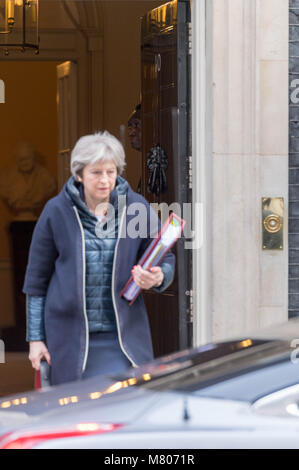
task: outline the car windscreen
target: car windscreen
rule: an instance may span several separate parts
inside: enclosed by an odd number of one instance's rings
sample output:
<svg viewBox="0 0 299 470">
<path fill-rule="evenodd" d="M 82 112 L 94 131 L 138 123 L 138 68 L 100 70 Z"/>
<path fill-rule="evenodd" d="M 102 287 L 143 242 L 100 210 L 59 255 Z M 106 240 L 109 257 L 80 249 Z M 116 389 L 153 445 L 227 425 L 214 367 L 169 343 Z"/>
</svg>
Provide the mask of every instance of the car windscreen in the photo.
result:
<svg viewBox="0 0 299 470">
<path fill-rule="evenodd" d="M 263 367 L 249 369 L 232 377 L 229 377 L 211 385 L 207 385 L 197 389 L 196 384 L 192 384 L 184 390 L 195 394 L 199 396 L 212 398 L 247 401 L 252 403 L 261 398 L 299 383 L 299 363 L 291 361 L 289 354 L 280 359 L 282 360 L 272 362 Z"/>
<path fill-rule="evenodd" d="M 134 371 L 134 375 L 131 379 L 135 385 L 158 390 L 175 390 L 204 396 L 251 401 L 264 395 L 265 391 L 272 391 L 297 382 L 299 375 L 298 364 L 291 361 L 292 348 L 289 341 L 272 340 L 253 340 L 248 338 L 239 341 L 214 344 L 188 351 L 184 351 L 164 357 Z M 118 380 L 125 380 L 127 376 L 122 374 L 114 378 Z"/>
</svg>

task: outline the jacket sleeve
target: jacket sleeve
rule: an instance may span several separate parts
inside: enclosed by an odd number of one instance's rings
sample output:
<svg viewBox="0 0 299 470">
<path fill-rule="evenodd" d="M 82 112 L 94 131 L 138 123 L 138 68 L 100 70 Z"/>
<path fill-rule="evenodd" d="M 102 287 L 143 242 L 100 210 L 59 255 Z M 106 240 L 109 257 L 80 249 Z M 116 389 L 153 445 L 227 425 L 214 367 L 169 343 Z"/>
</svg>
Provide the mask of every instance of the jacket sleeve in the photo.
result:
<svg viewBox="0 0 299 470">
<path fill-rule="evenodd" d="M 174 266 L 166 261 L 162 261 L 161 265 L 160 266 L 163 272 L 164 276 L 164 278 L 162 284 L 158 287 L 152 287 L 152 290 L 158 293 L 162 292 L 168 288 L 166 287 L 169 287 L 173 281 L 174 277 Z M 173 253 L 171 253 L 173 256 L 174 257 Z"/>
<path fill-rule="evenodd" d="M 45 341 L 44 322 L 44 316 L 45 296 L 36 296 L 26 295 L 26 321 L 27 325 L 26 334 L 26 342 L 37 341 Z"/>
<path fill-rule="evenodd" d="M 30 247 L 28 261 L 23 288 L 23 293 L 35 296 L 45 296 L 47 292 L 49 282 L 55 266 L 55 261 L 58 255 L 51 225 L 51 211 L 50 200 L 45 206 L 43 211 L 40 216 L 34 230 Z"/>
<path fill-rule="evenodd" d="M 175 272 L 175 256 L 170 249 L 166 254 L 162 261 L 160 265 L 164 275 L 163 283 L 158 287 L 152 287 L 152 291 L 159 293 L 164 291 L 170 286 L 173 281 Z M 142 241 L 141 246 L 139 252 L 141 256 L 153 240 L 158 234 L 161 228 L 161 223 L 159 218 L 154 210 L 146 200 L 148 208 L 147 233 L 150 235 Z"/>
</svg>

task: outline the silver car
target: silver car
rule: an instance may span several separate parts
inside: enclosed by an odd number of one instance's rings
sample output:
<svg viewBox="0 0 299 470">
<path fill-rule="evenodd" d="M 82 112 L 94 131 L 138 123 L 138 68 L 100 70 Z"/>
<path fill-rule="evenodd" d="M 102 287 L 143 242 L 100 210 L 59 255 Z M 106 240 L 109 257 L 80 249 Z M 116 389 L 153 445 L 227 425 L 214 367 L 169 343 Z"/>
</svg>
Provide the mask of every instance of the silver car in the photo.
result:
<svg viewBox="0 0 299 470">
<path fill-rule="evenodd" d="M 117 376 L 102 376 L 22 394 L 0 397 L 0 449 L 56 449 L 60 448 L 67 449 L 178 449 L 299 448 L 299 320 L 293 320 L 272 330 L 254 335 L 249 335 L 223 342 L 206 344 L 200 347 L 171 354 L 158 359 L 137 369 L 132 368 Z"/>
</svg>

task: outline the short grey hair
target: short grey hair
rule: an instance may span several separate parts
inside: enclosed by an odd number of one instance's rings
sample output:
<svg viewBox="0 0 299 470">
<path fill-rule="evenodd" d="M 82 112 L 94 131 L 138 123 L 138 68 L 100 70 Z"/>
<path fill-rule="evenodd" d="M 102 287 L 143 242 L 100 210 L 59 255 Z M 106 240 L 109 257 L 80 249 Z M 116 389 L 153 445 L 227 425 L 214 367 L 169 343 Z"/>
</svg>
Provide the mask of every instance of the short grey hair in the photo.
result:
<svg viewBox="0 0 299 470">
<path fill-rule="evenodd" d="M 84 167 L 88 164 L 93 164 L 99 161 L 105 162 L 106 161 L 113 160 L 117 168 L 118 174 L 122 174 L 126 164 L 125 161 L 125 152 L 122 143 L 115 137 L 107 131 L 105 131 L 81 137 L 76 143 L 71 153 L 71 159 L 70 166 L 71 172 L 76 181 L 81 174 Z"/>
</svg>

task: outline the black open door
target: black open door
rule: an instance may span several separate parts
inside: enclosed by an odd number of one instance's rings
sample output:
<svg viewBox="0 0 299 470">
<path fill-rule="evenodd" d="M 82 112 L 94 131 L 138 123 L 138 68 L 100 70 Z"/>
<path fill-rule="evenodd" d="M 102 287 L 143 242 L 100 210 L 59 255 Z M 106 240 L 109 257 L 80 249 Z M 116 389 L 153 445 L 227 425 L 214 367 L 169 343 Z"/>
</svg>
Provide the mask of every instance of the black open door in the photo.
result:
<svg viewBox="0 0 299 470">
<path fill-rule="evenodd" d="M 191 202 L 191 190 L 189 180 L 189 157 L 191 153 L 190 114 L 190 66 L 189 43 L 190 7 L 188 0 L 174 0 L 149 12 L 142 18 L 142 62 L 141 66 L 142 114 L 142 193 L 152 204 L 165 202 L 169 205 L 175 202 L 183 209 L 183 203 Z M 185 240 L 181 238 L 174 250 L 176 257 L 176 273 L 174 283 L 162 295 L 151 292 L 145 292 L 144 297 L 149 315 L 153 339 L 155 357 L 191 346 L 192 336 L 192 318 L 190 308 L 192 304 L 191 291 L 192 258 L 190 249 L 185 249 Z"/>
</svg>

